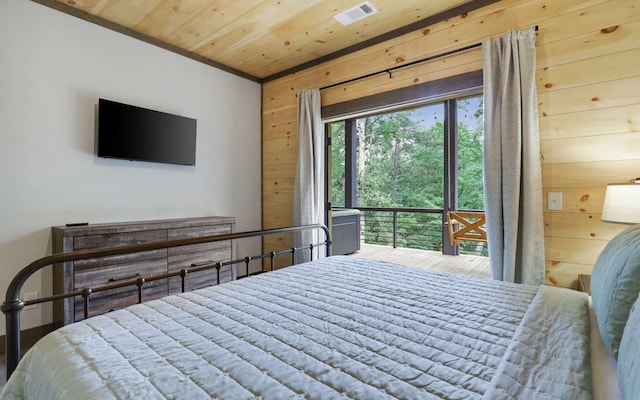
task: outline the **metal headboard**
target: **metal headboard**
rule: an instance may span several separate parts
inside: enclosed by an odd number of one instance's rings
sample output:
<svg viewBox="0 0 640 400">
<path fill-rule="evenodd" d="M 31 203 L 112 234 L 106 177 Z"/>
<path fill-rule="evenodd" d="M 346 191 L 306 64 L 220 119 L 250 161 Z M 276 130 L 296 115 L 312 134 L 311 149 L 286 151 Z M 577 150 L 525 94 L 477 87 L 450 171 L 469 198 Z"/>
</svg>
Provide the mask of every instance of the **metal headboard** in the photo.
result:
<svg viewBox="0 0 640 400">
<path fill-rule="evenodd" d="M 6 319 L 6 347 L 7 379 L 11 376 L 21 357 L 20 313 L 26 306 L 74 297 L 82 297 L 84 302 L 84 317 L 87 318 L 89 313 L 89 299 L 93 293 L 129 286 L 138 286 L 138 303 L 143 302 L 142 289 L 146 283 L 171 277 L 180 276 L 182 281 L 182 291 L 185 292 L 185 279 L 188 274 L 199 271 L 216 269 L 219 284 L 220 281 L 220 267 L 245 263 L 247 267 L 246 274 L 238 277 L 239 279 L 265 272 L 261 270 L 254 273 L 249 273 L 249 263 L 253 260 L 259 260 L 270 259 L 270 268 L 272 272 L 275 268 L 275 258 L 280 255 L 291 254 L 292 258 L 291 263 L 295 264 L 295 256 L 299 251 L 309 250 L 313 259 L 313 249 L 324 246 L 326 257 L 331 256 L 331 240 L 329 230 L 324 224 L 312 224 L 299 226 L 251 231 L 147 243 L 108 248 L 54 254 L 34 261 L 19 272 L 12 280 L 7 290 L 5 300 L 1 307 Z M 141 276 L 124 282 L 82 289 L 27 301 L 20 299 L 20 293 L 24 284 L 31 275 L 52 264 L 106 256 L 135 253 L 143 251 L 222 241 L 226 241 L 254 237 L 263 237 L 267 235 L 289 233 L 317 229 L 324 231 L 325 240 L 317 243 L 311 243 L 306 246 L 291 248 L 239 259 L 222 262 L 213 262 L 203 265 L 192 265 L 179 271 L 146 277 Z"/>
</svg>

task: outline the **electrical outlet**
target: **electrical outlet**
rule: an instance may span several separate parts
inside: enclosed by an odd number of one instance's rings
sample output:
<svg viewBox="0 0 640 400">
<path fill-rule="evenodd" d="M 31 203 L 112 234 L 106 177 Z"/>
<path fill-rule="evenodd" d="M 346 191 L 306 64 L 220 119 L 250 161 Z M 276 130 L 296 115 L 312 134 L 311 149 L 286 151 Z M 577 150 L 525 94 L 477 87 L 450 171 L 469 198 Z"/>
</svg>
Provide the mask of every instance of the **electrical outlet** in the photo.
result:
<svg viewBox="0 0 640 400">
<path fill-rule="evenodd" d="M 547 209 L 550 211 L 561 211 L 562 209 L 562 193 L 560 192 L 549 192 L 548 195 Z"/>
<path fill-rule="evenodd" d="M 34 292 L 24 293 L 22 299 L 24 301 L 34 300 L 38 298 L 38 291 Z M 31 305 L 27 306 L 22 310 L 31 310 L 39 308 L 39 304 L 33 304 Z"/>
</svg>

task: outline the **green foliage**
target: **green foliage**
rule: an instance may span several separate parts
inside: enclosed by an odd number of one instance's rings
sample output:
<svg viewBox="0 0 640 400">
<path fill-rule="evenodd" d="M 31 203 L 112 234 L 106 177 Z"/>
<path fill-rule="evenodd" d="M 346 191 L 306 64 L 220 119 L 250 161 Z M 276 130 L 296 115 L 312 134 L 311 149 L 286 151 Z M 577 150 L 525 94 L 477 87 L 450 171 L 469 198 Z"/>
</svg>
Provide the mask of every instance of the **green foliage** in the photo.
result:
<svg viewBox="0 0 640 400">
<path fill-rule="evenodd" d="M 338 207 L 345 207 L 345 122 L 339 122 L 330 124 L 331 132 L 331 138 L 332 142 L 331 151 L 331 198 L 330 200 L 333 206 Z"/>
<path fill-rule="evenodd" d="M 483 176 L 483 152 L 482 148 L 483 132 L 482 118 L 483 112 L 482 101 L 478 102 L 477 108 L 472 107 L 473 103 L 468 100 L 460 100 L 458 103 L 458 115 L 464 114 L 468 117 L 461 120 L 470 122 L 468 126 L 466 122 L 459 122 L 457 127 L 458 151 L 458 209 L 484 210 Z"/>
<path fill-rule="evenodd" d="M 362 164 L 367 173 L 358 173 L 359 179 L 357 183 L 358 199 L 358 206 L 390 207 L 442 208 L 443 203 L 444 134 L 443 123 L 439 121 L 427 129 L 411 118 L 411 111 L 403 111 L 367 119 L 365 123 L 365 134 L 358 139 L 365 141 L 364 147 L 367 157 Z M 435 186 L 439 190 L 432 190 Z"/>
</svg>

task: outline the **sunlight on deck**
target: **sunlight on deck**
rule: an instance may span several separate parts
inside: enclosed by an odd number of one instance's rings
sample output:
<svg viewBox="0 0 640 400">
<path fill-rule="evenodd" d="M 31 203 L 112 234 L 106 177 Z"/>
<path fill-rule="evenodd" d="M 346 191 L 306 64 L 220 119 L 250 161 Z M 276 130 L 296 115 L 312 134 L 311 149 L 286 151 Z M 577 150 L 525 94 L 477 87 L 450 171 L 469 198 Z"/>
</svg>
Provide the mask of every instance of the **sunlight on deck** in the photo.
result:
<svg viewBox="0 0 640 400">
<path fill-rule="evenodd" d="M 455 256 L 445 255 L 439 252 L 405 248 L 395 248 L 379 245 L 361 244 L 361 249 L 350 256 L 384 261 L 427 269 L 483 278 L 491 278 L 489 262 L 489 258 L 480 256 L 464 255 Z"/>
</svg>

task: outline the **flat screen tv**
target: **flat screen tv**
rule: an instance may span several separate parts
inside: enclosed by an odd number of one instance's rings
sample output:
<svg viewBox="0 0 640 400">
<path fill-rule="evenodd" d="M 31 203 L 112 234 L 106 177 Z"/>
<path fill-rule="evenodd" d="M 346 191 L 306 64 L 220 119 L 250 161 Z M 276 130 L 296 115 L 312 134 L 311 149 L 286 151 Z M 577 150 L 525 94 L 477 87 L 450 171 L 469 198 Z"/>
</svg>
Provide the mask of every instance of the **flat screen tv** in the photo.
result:
<svg viewBox="0 0 640 400">
<path fill-rule="evenodd" d="M 98 157 L 187 165 L 195 166 L 196 142 L 196 120 L 194 119 L 152 110 L 103 99 L 99 99 L 98 119 L 97 150 Z"/>
</svg>

